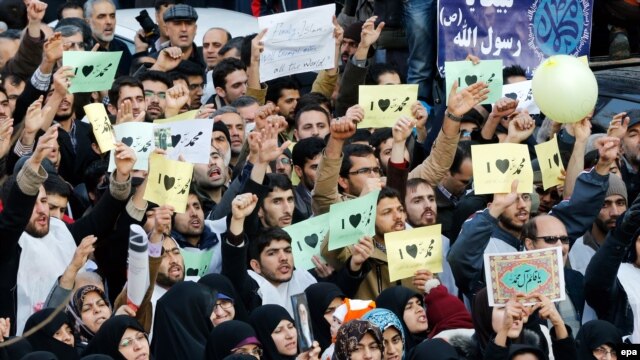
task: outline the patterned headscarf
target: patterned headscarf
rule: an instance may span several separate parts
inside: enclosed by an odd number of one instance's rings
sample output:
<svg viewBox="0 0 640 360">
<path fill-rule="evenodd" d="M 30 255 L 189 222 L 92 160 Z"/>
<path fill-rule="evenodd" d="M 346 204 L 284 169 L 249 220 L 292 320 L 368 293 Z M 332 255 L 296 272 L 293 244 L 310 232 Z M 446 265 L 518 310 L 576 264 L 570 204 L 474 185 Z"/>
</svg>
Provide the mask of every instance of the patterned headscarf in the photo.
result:
<svg viewBox="0 0 640 360">
<path fill-rule="evenodd" d="M 381 308 L 377 308 L 366 313 L 362 318 L 362 320 L 366 320 L 370 322 L 374 325 L 379 328 L 382 333 L 387 329 L 391 327 L 395 328 L 400 334 L 402 339 L 403 346 L 403 350 L 402 359 L 404 359 L 405 350 L 405 336 L 402 324 L 398 318 L 394 313 L 389 310 Z"/>
<path fill-rule="evenodd" d="M 370 322 L 365 320 L 353 320 L 344 324 L 339 328 L 335 345 L 335 349 L 331 360 L 349 360 L 352 352 L 356 350 L 359 343 L 366 334 L 368 333 L 372 335 L 377 343 L 382 355 L 384 352 L 384 346 L 382 333 L 379 328 L 374 325 Z"/>
<path fill-rule="evenodd" d="M 95 334 L 83 323 L 81 313 L 82 315 L 82 309 L 87 293 L 96 292 L 112 310 L 107 297 L 103 290 L 94 285 L 87 285 L 77 289 L 66 308 L 67 313 L 69 314 L 73 321 L 74 333 L 77 337 L 76 342 L 88 343 L 93 338 Z"/>
</svg>

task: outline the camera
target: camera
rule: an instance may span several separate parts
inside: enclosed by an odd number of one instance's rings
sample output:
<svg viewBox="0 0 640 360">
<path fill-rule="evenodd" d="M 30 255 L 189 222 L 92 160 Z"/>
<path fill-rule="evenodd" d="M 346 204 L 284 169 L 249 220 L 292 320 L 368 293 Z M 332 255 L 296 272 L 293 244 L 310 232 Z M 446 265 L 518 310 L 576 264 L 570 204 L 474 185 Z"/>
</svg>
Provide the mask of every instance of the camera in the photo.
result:
<svg viewBox="0 0 640 360">
<path fill-rule="evenodd" d="M 159 37 L 159 28 L 150 17 L 146 10 L 141 10 L 138 16 L 134 17 L 138 22 L 142 28 L 144 32 L 144 41 L 149 44 L 152 44 L 153 41 Z"/>
</svg>

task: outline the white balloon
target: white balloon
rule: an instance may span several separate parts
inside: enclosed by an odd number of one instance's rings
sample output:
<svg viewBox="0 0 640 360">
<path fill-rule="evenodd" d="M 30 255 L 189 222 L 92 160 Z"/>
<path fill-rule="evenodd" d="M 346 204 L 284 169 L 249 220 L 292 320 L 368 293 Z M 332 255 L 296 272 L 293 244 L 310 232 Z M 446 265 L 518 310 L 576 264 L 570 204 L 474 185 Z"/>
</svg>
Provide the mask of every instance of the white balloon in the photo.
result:
<svg viewBox="0 0 640 360">
<path fill-rule="evenodd" d="M 532 80 L 532 88 L 534 100 L 540 109 L 548 118 L 561 123 L 571 123 L 579 121 L 592 112 L 596 104 L 598 92 L 598 86 L 595 76 L 587 64 L 574 56 L 564 55 L 554 55 L 543 62 L 536 70 Z"/>
</svg>

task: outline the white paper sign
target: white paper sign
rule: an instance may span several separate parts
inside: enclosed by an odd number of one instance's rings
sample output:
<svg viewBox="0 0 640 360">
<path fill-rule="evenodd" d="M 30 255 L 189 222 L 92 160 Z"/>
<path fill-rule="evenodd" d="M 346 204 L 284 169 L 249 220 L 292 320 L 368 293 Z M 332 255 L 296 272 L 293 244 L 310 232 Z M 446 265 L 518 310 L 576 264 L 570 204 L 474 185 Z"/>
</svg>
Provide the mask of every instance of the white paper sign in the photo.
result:
<svg viewBox="0 0 640 360">
<path fill-rule="evenodd" d="M 262 82 L 287 75 L 333 68 L 335 59 L 335 41 L 333 37 L 333 28 L 332 17 L 335 13 L 335 4 L 328 5 L 287 12 L 261 17 L 258 20 L 260 30 L 269 29 L 263 38 L 264 50 L 261 55 L 260 64 L 260 81 Z"/>
<path fill-rule="evenodd" d="M 516 99 L 519 101 L 517 109 L 518 111 L 527 110 L 531 114 L 539 114 L 540 110 L 534 100 L 531 85 L 532 84 L 531 79 L 527 81 L 519 82 L 511 84 L 507 84 L 503 85 L 502 92 L 502 97 L 508 97 L 515 100 Z"/>
<path fill-rule="evenodd" d="M 154 124 L 142 122 L 128 122 L 113 126 L 116 140 L 124 143 L 135 151 L 136 157 L 137 159 L 134 165 L 134 170 L 148 170 L 148 158 L 155 148 L 153 136 L 153 132 Z M 111 172 L 115 169 L 114 152 L 112 151 L 110 155 L 110 158 L 108 171 Z"/>
<path fill-rule="evenodd" d="M 197 119 L 193 120 L 183 120 L 158 124 L 154 124 L 153 135 L 155 146 L 166 150 L 168 159 L 177 160 L 181 154 L 186 162 L 195 163 L 208 164 L 211 149 L 211 145 L 213 124 L 213 119 Z"/>
</svg>

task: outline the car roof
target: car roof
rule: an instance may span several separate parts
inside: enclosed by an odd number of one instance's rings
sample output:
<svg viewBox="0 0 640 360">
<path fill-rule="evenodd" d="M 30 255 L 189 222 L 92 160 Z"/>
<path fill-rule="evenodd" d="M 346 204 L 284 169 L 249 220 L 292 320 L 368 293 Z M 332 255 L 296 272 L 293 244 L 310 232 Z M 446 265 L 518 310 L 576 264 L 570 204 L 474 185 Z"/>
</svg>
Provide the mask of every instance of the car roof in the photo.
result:
<svg viewBox="0 0 640 360">
<path fill-rule="evenodd" d="M 224 28 L 231 33 L 232 37 L 244 36 L 258 32 L 258 26 L 257 19 L 251 15 L 219 8 L 195 8 L 198 14 L 197 31 L 194 41 L 198 46 L 202 46 L 202 39 L 205 33 L 209 28 L 216 27 Z M 147 10 L 151 19 L 155 21 L 155 8 L 137 8 L 135 9 L 119 9 L 116 13 L 116 33 L 120 38 L 133 39 L 137 31 L 141 28 L 135 17 L 138 16 L 141 10 Z"/>
</svg>

